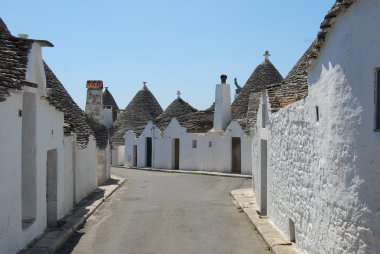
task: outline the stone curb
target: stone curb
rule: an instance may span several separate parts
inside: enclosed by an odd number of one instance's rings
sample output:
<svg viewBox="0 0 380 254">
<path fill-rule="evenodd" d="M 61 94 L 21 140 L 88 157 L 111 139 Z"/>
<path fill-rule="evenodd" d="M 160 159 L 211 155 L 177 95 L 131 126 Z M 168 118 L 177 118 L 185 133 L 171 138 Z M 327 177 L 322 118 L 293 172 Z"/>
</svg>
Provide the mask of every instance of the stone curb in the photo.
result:
<svg viewBox="0 0 380 254">
<path fill-rule="evenodd" d="M 152 171 L 156 172 L 175 173 L 189 174 L 200 175 L 209 175 L 213 176 L 230 177 L 239 178 L 252 179 L 252 176 L 250 175 L 239 174 L 229 173 L 214 172 L 202 171 L 182 170 L 163 169 L 153 168 L 140 168 L 134 167 L 116 166 L 111 166 L 115 168 L 120 168 L 138 170 Z"/>
<path fill-rule="evenodd" d="M 235 200 L 237 204 L 239 209 L 243 211 L 255 226 L 260 234 L 263 238 L 274 254 L 300 254 L 301 252 L 297 249 L 295 244 L 286 239 L 279 229 L 273 224 L 269 218 L 265 217 L 260 217 L 257 212 L 259 209 L 256 202 L 252 189 L 240 189 L 231 191 L 231 194 Z"/>
<path fill-rule="evenodd" d="M 43 234 L 43 235 L 33 242 L 30 247 L 19 252 L 19 254 L 52 254 L 56 252 L 85 222 L 107 198 L 111 195 L 124 183 L 126 179 L 111 174 L 111 178 L 106 185 L 100 186 L 76 205 L 71 213 L 64 218 L 66 222 L 62 227 L 55 229 L 47 229 Z M 110 183 L 113 179 L 116 183 Z"/>
</svg>

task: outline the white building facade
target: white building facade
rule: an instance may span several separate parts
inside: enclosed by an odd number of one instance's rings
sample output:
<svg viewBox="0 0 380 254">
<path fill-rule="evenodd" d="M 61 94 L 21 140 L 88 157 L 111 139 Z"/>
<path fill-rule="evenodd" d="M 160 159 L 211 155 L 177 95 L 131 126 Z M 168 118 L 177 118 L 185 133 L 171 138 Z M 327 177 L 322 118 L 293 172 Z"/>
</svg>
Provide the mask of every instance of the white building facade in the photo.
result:
<svg viewBox="0 0 380 254">
<path fill-rule="evenodd" d="M 16 253 L 25 247 L 31 241 L 42 234 L 48 228 L 55 228 L 60 220 L 72 209 L 73 205 L 87 195 L 97 187 L 97 160 L 95 136 L 85 121 L 85 115 L 72 100 L 65 89 L 42 59 L 41 46 L 52 46 L 51 42 L 13 37 L 0 18 L 0 53 L 0 116 L 4 127 L 0 131 L 0 174 L 0 200 L 1 204 L 0 215 L 0 253 Z"/>
<path fill-rule="evenodd" d="M 308 96 L 282 108 L 277 113 L 270 113 L 276 100 L 270 90 L 263 92 L 261 100 L 264 106 L 260 106 L 253 144 L 253 186 L 262 215 L 266 215 L 301 249 L 308 253 L 379 253 L 380 247 L 380 159 L 380 132 L 376 122 L 379 117 L 380 85 L 379 73 L 380 61 L 380 35 L 373 32 L 380 23 L 380 2 L 373 0 L 338 1 L 329 13 L 334 13 L 335 18 L 328 14 L 321 26 L 324 40 L 316 41 L 309 52 L 309 60 L 313 61 L 307 67 Z M 286 91 L 287 81 L 277 91 Z M 317 58 L 313 59 L 312 52 L 317 52 Z"/>
</svg>

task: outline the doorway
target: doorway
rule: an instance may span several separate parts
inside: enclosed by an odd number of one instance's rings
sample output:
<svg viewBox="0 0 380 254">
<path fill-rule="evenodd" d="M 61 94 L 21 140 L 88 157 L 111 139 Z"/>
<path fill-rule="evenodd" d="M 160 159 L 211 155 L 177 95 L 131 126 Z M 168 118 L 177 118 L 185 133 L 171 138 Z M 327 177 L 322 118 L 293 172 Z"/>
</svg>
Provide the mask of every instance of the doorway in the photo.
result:
<svg viewBox="0 0 380 254">
<path fill-rule="evenodd" d="M 133 156 L 132 154 L 133 158 L 132 157 L 133 162 L 132 163 L 133 167 L 137 167 L 137 145 L 133 145 Z"/>
<path fill-rule="evenodd" d="M 47 225 L 49 228 L 53 228 L 57 227 L 57 149 L 52 149 L 47 152 L 47 162 L 46 187 L 46 191 L 47 211 Z"/>
<path fill-rule="evenodd" d="M 232 137 L 232 148 L 231 146 L 232 152 L 232 163 L 231 168 L 233 173 L 241 173 L 241 139 L 238 137 Z"/>
<path fill-rule="evenodd" d="M 261 186 L 260 213 L 261 216 L 267 216 L 267 140 L 261 140 Z"/>
<path fill-rule="evenodd" d="M 146 167 L 152 167 L 152 139 L 151 137 L 147 137 L 146 140 Z"/>
<path fill-rule="evenodd" d="M 178 138 L 174 138 L 176 139 L 173 139 L 173 161 L 172 159 L 173 164 L 171 165 L 173 165 L 173 169 L 179 169 L 179 165 L 180 149 L 180 140 Z"/>
</svg>

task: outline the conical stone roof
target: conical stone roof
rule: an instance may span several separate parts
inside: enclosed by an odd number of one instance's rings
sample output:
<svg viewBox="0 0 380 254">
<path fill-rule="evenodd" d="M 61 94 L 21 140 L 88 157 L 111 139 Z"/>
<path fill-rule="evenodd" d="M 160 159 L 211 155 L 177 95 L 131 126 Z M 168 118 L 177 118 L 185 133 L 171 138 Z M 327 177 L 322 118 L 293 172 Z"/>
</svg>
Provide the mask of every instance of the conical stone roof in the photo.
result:
<svg viewBox="0 0 380 254">
<path fill-rule="evenodd" d="M 104 91 L 102 96 L 103 100 L 103 106 L 111 106 L 117 110 L 119 110 L 119 108 L 112 94 L 109 91 L 107 86 Z"/>
<path fill-rule="evenodd" d="M 176 118 L 182 116 L 198 111 L 189 104 L 183 100 L 179 97 L 173 101 L 165 110 L 165 111 L 158 116 L 155 122 L 156 126 L 157 126 L 162 130 L 164 130 L 169 124 L 172 119 L 172 118 Z"/>
<path fill-rule="evenodd" d="M 232 119 L 234 120 L 245 119 L 247 115 L 248 108 L 250 95 L 255 92 L 261 91 L 264 88 L 272 84 L 282 82 L 283 78 L 279 72 L 269 60 L 270 59 L 265 59 L 262 63 L 258 65 L 249 78 L 237 97 L 232 104 L 231 111 L 232 109 Z"/>
<path fill-rule="evenodd" d="M 112 107 L 112 121 L 114 121 L 117 119 L 118 111 L 119 113 L 119 108 L 114 98 L 110 92 L 109 91 L 107 87 L 106 87 L 104 92 L 103 93 L 102 97 L 103 103 L 103 107 Z"/>
<path fill-rule="evenodd" d="M 139 90 L 132 100 L 125 109 L 119 116 L 114 123 L 113 127 L 111 140 L 113 144 L 120 145 L 124 145 L 124 139 L 123 137 L 126 131 L 132 130 L 137 134 L 135 135 L 140 135 L 148 121 L 154 121 L 163 111 L 161 107 L 158 102 L 154 96 L 145 85 L 140 91 Z"/>
</svg>

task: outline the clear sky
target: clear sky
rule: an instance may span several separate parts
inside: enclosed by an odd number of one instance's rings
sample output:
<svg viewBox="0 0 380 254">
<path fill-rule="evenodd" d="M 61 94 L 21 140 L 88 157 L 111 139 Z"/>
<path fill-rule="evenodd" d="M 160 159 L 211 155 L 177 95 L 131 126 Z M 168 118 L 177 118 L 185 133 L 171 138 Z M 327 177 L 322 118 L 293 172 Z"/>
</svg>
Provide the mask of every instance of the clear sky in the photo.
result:
<svg viewBox="0 0 380 254">
<path fill-rule="evenodd" d="M 78 104 L 84 109 L 86 95 L 85 80 L 101 79 L 115 97 L 120 108 L 124 108 L 142 86 L 142 81 L 148 81 L 147 85 L 164 109 L 176 98 L 177 89 L 181 91 L 183 99 L 198 109 L 204 109 L 210 106 L 214 100 L 214 90 L 221 74 L 228 75 L 228 81 L 233 89 L 233 78 L 237 76 L 238 82 L 242 87 L 255 68 L 263 59 L 264 50 L 269 50 L 272 55 L 270 59 L 284 77 L 315 38 L 323 17 L 336 0 L 236 0 L 194 0 L 190 1 L 170 0 L 67 0 L 63 1 L 41 0 L 1 0 L 0 15 L 13 35 L 24 33 L 28 34 L 29 38 L 50 40 L 55 48 L 44 48 L 43 57 Z"/>
</svg>

